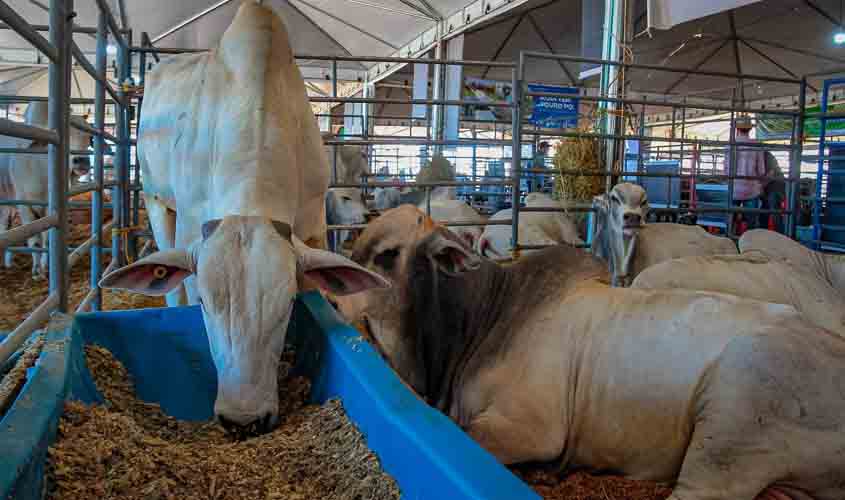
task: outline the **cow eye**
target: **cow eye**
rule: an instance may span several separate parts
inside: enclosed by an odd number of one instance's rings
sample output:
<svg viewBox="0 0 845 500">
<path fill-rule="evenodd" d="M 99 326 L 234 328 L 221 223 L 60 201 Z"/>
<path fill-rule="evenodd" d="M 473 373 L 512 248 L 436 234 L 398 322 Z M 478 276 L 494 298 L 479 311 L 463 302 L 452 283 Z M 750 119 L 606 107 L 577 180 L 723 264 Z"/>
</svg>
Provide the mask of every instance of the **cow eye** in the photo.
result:
<svg viewBox="0 0 845 500">
<path fill-rule="evenodd" d="M 378 266 L 387 271 L 391 271 L 394 267 L 396 258 L 399 254 L 398 248 L 392 248 L 383 251 L 377 255 L 373 258 L 373 263 Z"/>
<path fill-rule="evenodd" d="M 648 200 L 646 199 L 644 199 L 641 204 L 641 206 L 646 206 L 648 204 Z"/>
<path fill-rule="evenodd" d="M 613 196 L 612 198 L 611 196 L 611 201 L 614 203 L 621 203 L 621 202 L 618 197 Z"/>
<path fill-rule="evenodd" d="M 342 196 L 342 199 L 345 201 L 351 201 L 351 197 L 347 196 Z"/>
</svg>

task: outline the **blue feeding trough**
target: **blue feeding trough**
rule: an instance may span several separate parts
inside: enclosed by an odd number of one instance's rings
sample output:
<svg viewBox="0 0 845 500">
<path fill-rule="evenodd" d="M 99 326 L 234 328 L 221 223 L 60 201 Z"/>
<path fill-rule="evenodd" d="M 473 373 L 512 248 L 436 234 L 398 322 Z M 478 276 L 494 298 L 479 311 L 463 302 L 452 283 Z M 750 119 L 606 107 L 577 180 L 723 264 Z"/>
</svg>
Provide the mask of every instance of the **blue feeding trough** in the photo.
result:
<svg viewBox="0 0 845 500">
<path fill-rule="evenodd" d="M 71 325 L 48 332 L 47 342 L 22 391 L 0 424 L 0 499 L 36 500 L 42 497 L 47 449 L 55 438 L 65 399 L 78 399 L 88 403 L 102 401 L 84 363 L 84 344 L 98 344 L 110 350 L 132 374 L 139 398 L 160 404 L 166 413 L 183 420 L 205 420 L 212 417 L 217 384 L 199 307 L 185 307 L 77 315 Z M 322 402 L 339 396 L 348 415 L 365 436 L 369 447 L 377 454 L 385 471 L 395 478 L 405 499 L 539 499 L 538 495 L 469 438 L 447 417 L 426 405 L 410 392 L 357 332 L 342 321 L 321 295 L 313 292 L 298 297 L 287 339 L 296 348 L 296 370 L 312 379 L 312 401 Z"/>
</svg>

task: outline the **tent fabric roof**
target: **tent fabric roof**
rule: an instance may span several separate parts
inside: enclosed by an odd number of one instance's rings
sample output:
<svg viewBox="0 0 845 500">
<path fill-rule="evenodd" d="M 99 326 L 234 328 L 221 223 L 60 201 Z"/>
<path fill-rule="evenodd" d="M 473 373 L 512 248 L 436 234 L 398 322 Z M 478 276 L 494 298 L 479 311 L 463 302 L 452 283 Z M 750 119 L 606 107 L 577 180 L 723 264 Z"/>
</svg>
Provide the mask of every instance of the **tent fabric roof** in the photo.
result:
<svg viewBox="0 0 845 500">
<path fill-rule="evenodd" d="M 737 72 L 734 45 L 738 46 L 741 69 L 743 73 L 785 77 L 845 66 L 845 48 L 832 45 L 832 32 L 838 28 L 830 18 L 839 16 L 840 0 L 760 0 L 739 8 L 681 24 L 668 31 L 652 30 L 651 35 L 640 35 L 631 47 L 635 62 L 716 71 Z M 473 9 L 473 0 L 263 0 L 264 4 L 275 10 L 285 20 L 296 54 L 386 56 L 436 26 L 435 15 L 449 20 L 463 8 Z M 536 0 L 514 1 L 504 8 L 505 0 L 483 0 L 486 6 L 505 13 L 468 31 L 463 59 L 517 60 L 519 50 L 581 54 L 582 0 Z M 164 47 L 206 48 L 214 45 L 229 24 L 241 0 L 125 0 L 128 20 L 138 44 L 140 32 L 147 32 L 153 39 L 190 17 L 222 3 L 215 11 L 159 40 L 156 45 Z M 634 71 L 629 74 L 632 90 L 653 93 L 666 93 L 729 100 L 737 88 L 736 79 L 699 77 L 682 79 L 682 75 L 651 71 Z M 0 93 L 22 92 L 38 80 L 31 67 L 12 68 L 1 59 L 16 50 L 32 48 L 11 30 L 0 30 Z M 564 69 L 555 61 L 530 61 L 527 70 L 528 80 L 561 83 L 569 82 Z M 744 81 L 746 97 L 763 98 L 797 94 L 795 86 Z M 6 0 L 18 12 L 32 24 L 47 24 L 47 13 L 40 7 L 46 0 Z M 75 0 L 78 25 L 95 26 L 98 12 L 95 0 Z M 510 70 L 468 69 L 467 74 L 509 81 Z M 77 33 L 74 38 L 84 51 L 94 51 L 94 37 Z M 341 68 L 362 70 L 370 64 L 340 63 Z M 565 68 L 577 77 L 582 65 L 569 63 Z M 118 0 L 106 0 L 117 14 Z M 733 43 L 732 17 L 738 41 Z M 823 16 L 809 4 L 831 15 Z"/>
</svg>

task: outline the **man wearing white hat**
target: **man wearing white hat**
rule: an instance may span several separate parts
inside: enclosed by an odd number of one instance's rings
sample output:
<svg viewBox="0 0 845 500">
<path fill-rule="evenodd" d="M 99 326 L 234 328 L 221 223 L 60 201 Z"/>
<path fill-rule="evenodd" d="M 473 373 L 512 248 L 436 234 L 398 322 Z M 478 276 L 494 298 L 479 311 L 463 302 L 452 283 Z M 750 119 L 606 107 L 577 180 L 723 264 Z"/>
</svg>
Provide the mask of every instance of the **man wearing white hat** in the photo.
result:
<svg viewBox="0 0 845 500">
<path fill-rule="evenodd" d="M 736 167 L 734 175 L 741 177 L 760 177 L 760 179 L 734 179 L 733 202 L 734 206 L 750 208 L 762 208 L 762 197 L 765 191 L 767 170 L 766 165 L 766 152 L 760 147 L 744 147 L 738 145 L 736 149 Z M 750 132 L 753 126 L 750 116 L 741 116 L 736 119 L 736 143 L 751 143 Z M 755 214 L 743 214 L 743 219 L 748 221 L 748 229 L 760 227 L 762 218 Z M 730 174 L 732 160 L 730 146 L 726 151 L 725 167 L 726 173 Z"/>
</svg>

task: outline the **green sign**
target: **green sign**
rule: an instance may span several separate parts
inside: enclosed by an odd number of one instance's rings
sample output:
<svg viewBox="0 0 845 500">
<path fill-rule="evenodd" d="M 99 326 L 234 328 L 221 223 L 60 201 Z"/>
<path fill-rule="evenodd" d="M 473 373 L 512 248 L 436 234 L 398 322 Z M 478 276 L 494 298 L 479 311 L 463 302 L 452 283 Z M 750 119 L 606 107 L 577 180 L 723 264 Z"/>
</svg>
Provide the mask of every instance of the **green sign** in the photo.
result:
<svg viewBox="0 0 845 500">
<path fill-rule="evenodd" d="M 787 139 L 791 136 L 793 127 L 793 118 L 777 115 L 769 115 L 759 112 L 756 116 L 757 120 L 756 135 L 758 139 Z M 811 115 L 804 121 L 804 137 L 819 137 L 821 129 L 821 120 L 817 118 L 812 118 L 812 115 L 821 112 L 820 106 L 806 107 L 806 114 Z M 826 136 L 832 136 L 845 135 L 845 119 L 838 118 L 826 120 Z M 845 112 L 845 104 L 828 105 L 828 112 Z"/>
</svg>

